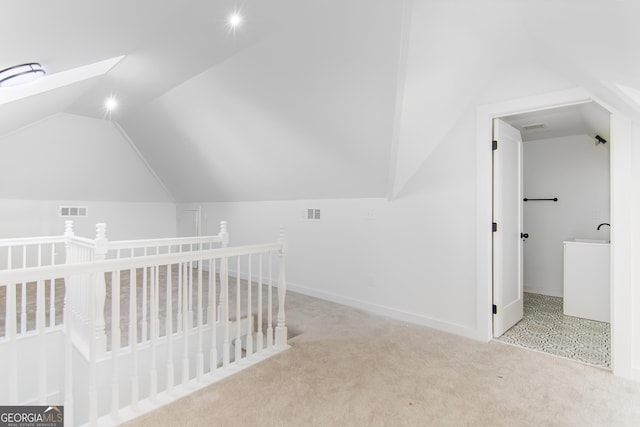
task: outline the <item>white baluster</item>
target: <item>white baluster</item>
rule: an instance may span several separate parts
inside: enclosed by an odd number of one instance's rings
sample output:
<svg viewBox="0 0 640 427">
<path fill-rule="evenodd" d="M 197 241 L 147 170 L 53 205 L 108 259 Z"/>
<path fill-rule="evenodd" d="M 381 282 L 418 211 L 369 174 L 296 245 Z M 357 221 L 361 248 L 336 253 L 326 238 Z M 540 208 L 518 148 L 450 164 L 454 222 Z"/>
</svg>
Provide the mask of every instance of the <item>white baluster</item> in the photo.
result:
<svg viewBox="0 0 640 427">
<path fill-rule="evenodd" d="M 234 343 L 235 349 L 235 357 L 234 361 L 239 362 L 241 358 L 242 345 L 241 344 L 241 306 L 240 267 L 240 256 L 237 256 L 236 275 L 236 338 Z"/>
<path fill-rule="evenodd" d="M 131 405 L 134 410 L 138 410 L 139 394 L 139 381 L 138 372 L 139 368 L 138 355 L 138 325 L 137 302 L 137 296 L 138 280 L 137 269 L 132 269 L 130 272 L 130 316 L 129 339 L 129 344 L 131 348 L 133 368 L 132 369 L 131 396 Z"/>
<path fill-rule="evenodd" d="M 39 373 L 38 379 L 39 387 L 39 405 L 45 405 L 47 398 L 47 384 L 46 380 L 47 374 L 47 368 L 46 364 L 47 360 L 46 337 L 45 333 L 46 319 L 45 286 L 44 280 L 38 280 L 36 290 L 36 327 L 39 339 Z"/>
<path fill-rule="evenodd" d="M 258 293 L 258 307 L 257 312 L 258 320 L 257 324 L 256 341 L 256 351 L 260 352 L 263 348 L 264 333 L 263 330 L 263 255 L 261 252 L 259 255 L 259 266 L 257 291 Z"/>
<path fill-rule="evenodd" d="M 190 330 L 193 328 L 193 282 L 193 263 L 189 261 L 188 266 L 188 282 L 187 280 L 188 286 L 188 322 L 186 327 Z"/>
<path fill-rule="evenodd" d="M 273 285 L 272 276 L 272 254 L 270 251 L 269 255 L 269 259 L 268 274 L 269 275 L 268 282 L 268 299 L 267 303 L 268 307 L 267 334 L 267 342 L 266 344 L 268 349 L 271 349 L 273 345 L 273 331 L 272 324 L 273 326 L 272 301 L 272 289 Z"/>
<path fill-rule="evenodd" d="M 69 302 L 70 294 L 67 284 L 69 283 L 69 278 L 65 278 L 65 289 L 63 310 L 63 321 L 65 333 L 65 347 L 64 356 L 65 360 L 64 365 L 64 376 L 65 380 L 64 391 L 65 421 L 70 426 L 74 425 L 73 375 L 73 360 L 72 331 L 71 310 Z"/>
<path fill-rule="evenodd" d="M 182 313 L 182 295 L 183 277 L 182 263 L 178 263 L 178 285 L 177 294 L 178 298 L 177 303 L 178 308 L 177 317 L 176 322 L 177 320 L 177 328 L 176 333 L 180 333 L 182 329 L 182 322 L 183 318 Z"/>
<path fill-rule="evenodd" d="M 253 328 L 252 317 L 252 257 L 249 253 L 248 260 L 247 299 L 247 318 L 248 330 L 246 340 L 246 357 L 250 357 L 253 353 L 253 337 L 252 332 Z"/>
<path fill-rule="evenodd" d="M 167 391 L 172 394 L 174 386 L 174 375 L 173 352 L 173 329 L 172 286 L 172 264 L 167 264 L 167 279 L 166 302 L 167 319 L 166 324 L 166 333 L 168 344 L 167 378 Z"/>
<path fill-rule="evenodd" d="M 55 326 L 56 309 L 55 302 L 55 279 L 52 278 L 50 282 L 50 298 L 49 321 L 49 326 L 51 327 Z M 50 265 L 55 265 L 55 243 L 51 243 L 51 261 Z"/>
<path fill-rule="evenodd" d="M 90 299 L 95 307 L 94 313 L 95 317 L 95 324 L 93 329 L 96 340 L 96 350 L 101 354 L 106 351 L 106 339 L 105 326 L 104 311 L 106 296 L 106 286 L 104 273 L 99 273 L 98 278 L 95 282 L 96 287 L 94 296 Z M 95 255 L 95 260 L 105 260 L 108 248 L 108 241 L 106 235 L 106 224 L 102 223 L 96 224 Z"/>
<path fill-rule="evenodd" d="M 229 288 L 228 277 L 228 258 L 225 256 L 221 261 L 221 292 L 220 297 L 222 305 L 222 320 L 224 324 L 223 359 L 223 365 L 224 367 L 228 366 L 230 361 L 229 326 L 229 309 L 228 292 Z"/>
<path fill-rule="evenodd" d="M 156 331 L 155 329 L 156 340 L 160 339 L 160 266 L 154 266 L 154 270 L 155 296 L 154 306 L 155 308 L 155 325 Z"/>
<path fill-rule="evenodd" d="M 202 283 L 203 278 L 202 269 L 202 260 L 198 260 L 197 269 L 197 317 L 198 339 L 197 345 L 196 368 L 197 377 L 199 381 L 202 381 L 204 370 L 203 341 L 203 333 L 202 329 L 203 325 L 203 307 L 202 294 L 203 290 Z"/>
<path fill-rule="evenodd" d="M 9 404 L 13 405 L 17 405 L 18 401 L 18 364 L 17 345 L 16 300 L 16 286 L 14 283 L 6 284 L 6 327 L 5 334 L 9 341 L 10 349 L 10 363 L 11 369 L 9 369 Z M 11 248 L 8 257 L 11 262 Z M 9 263 L 9 269 L 11 269 L 11 264 Z"/>
<path fill-rule="evenodd" d="M 227 229 L 227 221 L 220 221 L 220 231 L 218 235 L 220 237 L 221 243 L 220 243 L 222 248 L 227 248 L 229 240 L 229 235 Z M 221 294 L 218 299 L 218 304 L 216 316 L 217 319 L 221 319 L 222 315 L 222 304 L 225 303 Z M 224 292 L 221 285 L 220 293 Z"/>
<path fill-rule="evenodd" d="M 212 312 L 209 324 L 211 327 L 211 336 L 210 359 L 210 372 L 212 376 L 217 368 L 218 353 L 217 355 L 217 320 Z M 216 298 L 216 260 L 211 258 L 209 262 L 210 268 L 209 276 L 211 285 L 210 288 L 209 298 L 211 302 L 210 307 L 217 307 Z"/>
<path fill-rule="evenodd" d="M 212 260 L 208 260 L 209 271 L 208 276 L 207 284 L 208 292 L 209 297 L 207 302 L 207 306 L 205 314 L 205 320 L 206 324 L 211 325 L 215 322 L 215 317 L 212 310 L 214 306 L 211 305 L 213 300 L 211 297 L 212 287 L 212 279 L 211 272 L 216 268 L 212 264 Z M 207 248 L 210 249 L 212 248 Z"/>
<path fill-rule="evenodd" d="M 279 270 L 278 293 L 279 302 L 278 303 L 278 310 L 276 331 L 276 335 L 275 339 L 277 348 L 283 348 L 287 346 L 287 329 L 285 321 L 285 305 L 286 289 L 285 266 L 285 259 L 288 248 L 285 236 L 284 227 L 280 227 L 280 233 L 278 242 L 280 243 L 281 247 L 278 254 L 279 258 Z"/>
<path fill-rule="evenodd" d="M 188 341 L 188 334 L 190 331 L 188 319 L 189 310 L 188 309 L 188 284 L 184 282 L 182 287 L 183 293 L 183 297 L 182 301 L 183 305 L 183 313 L 182 311 L 183 319 L 183 356 L 182 379 L 182 383 L 183 387 L 186 387 L 189 379 L 189 364 Z M 183 274 L 190 274 L 190 268 L 185 265 L 183 269 Z M 183 277 L 183 283 L 186 279 L 188 283 L 188 277 Z"/>
<path fill-rule="evenodd" d="M 116 422 L 118 421 L 119 406 L 119 355 L 121 343 L 120 314 L 120 271 L 113 271 L 111 274 L 112 279 L 111 294 L 112 307 L 111 308 L 112 313 L 111 336 L 112 368 L 112 386 L 111 415 L 112 419 Z"/>
<path fill-rule="evenodd" d="M 158 328 L 158 300 L 157 296 L 158 290 L 157 266 L 152 266 L 151 271 L 150 298 L 150 312 L 151 320 L 150 324 L 151 350 L 151 359 L 149 375 L 150 377 L 150 400 L 155 403 L 157 395 L 157 350 Z"/>
<path fill-rule="evenodd" d="M 25 333 L 27 329 L 27 283 L 22 281 L 21 288 L 21 314 L 20 333 Z M 22 248 L 22 268 L 27 268 L 26 257 L 26 244 Z"/>
<path fill-rule="evenodd" d="M 142 320 L 141 324 L 142 328 L 141 333 L 142 339 L 142 343 L 145 343 L 147 340 L 147 330 L 148 326 L 147 319 L 147 286 L 148 278 L 147 271 L 148 271 L 147 267 L 143 267 L 142 293 Z M 147 254 L 147 249 L 145 246 L 144 251 L 144 256 L 148 255 Z"/>
<path fill-rule="evenodd" d="M 90 333 L 88 338 L 89 340 L 89 388 L 88 392 L 89 398 L 89 425 L 94 426 L 97 424 L 98 405 L 97 386 L 97 368 L 96 364 L 97 354 L 97 338 L 94 333 Z M 100 286 L 100 281 L 104 286 L 104 272 L 99 272 L 92 275 L 94 286 L 89 285 L 89 301 L 96 301 L 96 288 Z M 88 308 L 89 310 L 89 331 L 95 331 L 97 322 L 96 304 L 91 303 Z"/>
</svg>

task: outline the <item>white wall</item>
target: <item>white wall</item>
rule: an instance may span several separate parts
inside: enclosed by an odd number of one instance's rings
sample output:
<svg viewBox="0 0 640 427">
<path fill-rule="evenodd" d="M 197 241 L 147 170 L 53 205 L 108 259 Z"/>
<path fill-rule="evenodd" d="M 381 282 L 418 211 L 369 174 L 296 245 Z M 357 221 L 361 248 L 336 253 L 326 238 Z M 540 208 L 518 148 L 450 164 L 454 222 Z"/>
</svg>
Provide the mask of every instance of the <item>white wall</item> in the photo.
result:
<svg viewBox="0 0 640 427">
<path fill-rule="evenodd" d="M 0 238 L 39 236 L 60 235 L 64 233 L 64 220 L 69 219 L 74 220 L 74 230 L 76 235 L 91 238 L 95 237 L 95 224 L 99 222 L 107 223 L 107 235 L 110 240 L 121 240 L 166 237 L 175 237 L 176 229 L 176 222 L 175 205 L 171 203 L 100 202 L 90 201 L 0 199 Z M 61 205 L 88 206 L 88 217 L 84 218 L 63 218 L 59 216 L 59 209 Z"/>
<path fill-rule="evenodd" d="M 609 166 L 609 144 L 596 146 L 592 137 L 585 135 L 524 142 L 524 196 L 530 198 L 549 198 L 558 197 L 558 202 L 532 201 L 524 203 L 524 232 L 530 234 L 524 245 L 524 283 L 525 291 L 555 296 L 563 296 L 563 241 L 576 238 L 609 239 L 609 228 L 605 226 L 597 231 L 598 224 L 609 221 L 610 189 Z"/>
<path fill-rule="evenodd" d="M 13 133 L 0 137 L 0 198 L 39 200 L 88 200 L 142 202 L 169 202 L 170 198 L 136 153 L 111 122 L 87 117 L 61 113 L 50 117 Z"/>
<path fill-rule="evenodd" d="M 376 198 L 214 203 L 202 204 L 203 234 L 217 234 L 219 220 L 228 220 L 231 245 L 276 241 L 280 224 L 286 226 L 289 243 L 289 253 L 287 261 L 287 279 L 291 289 L 364 309 L 471 337 L 476 333 L 475 222 L 473 211 L 475 204 L 475 149 L 473 112 L 469 109 L 447 139 L 447 143 L 436 148 L 420 170 L 407 185 L 398 199 L 391 201 Z M 302 218 L 307 208 L 321 208 L 322 219 L 318 222 L 310 222 Z"/>
<path fill-rule="evenodd" d="M 398 131 L 397 155 L 392 195 L 397 195 L 417 171 L 425 160 L 447 135 L 467 106 L 488 83 L 496 68 L 495 62 L 476 34 L 476 17 L 453 2 L 440 1 L 412 2 L 405 75 L 401 108 L 402 114 L 397 126 Z"/>
</svg>

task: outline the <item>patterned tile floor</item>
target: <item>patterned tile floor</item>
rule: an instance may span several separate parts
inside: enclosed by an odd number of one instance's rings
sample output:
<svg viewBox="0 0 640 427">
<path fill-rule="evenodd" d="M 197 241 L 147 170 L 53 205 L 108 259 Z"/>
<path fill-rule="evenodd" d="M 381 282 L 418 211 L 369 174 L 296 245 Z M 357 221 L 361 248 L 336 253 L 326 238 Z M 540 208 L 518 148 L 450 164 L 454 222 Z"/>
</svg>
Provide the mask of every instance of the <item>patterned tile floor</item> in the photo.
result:
<svg viewBox="0 0 640 427">
<path fill-rule="evenodd" d="M 610 324 L 602 322 L 568 316 L 563 315 L 563 298 L 529 293 L 524 293 L 524 318 L 497 340 L 503 342 L 575 360 L 592 365 L 606 368 L 610 368 Z"/>
</svg>

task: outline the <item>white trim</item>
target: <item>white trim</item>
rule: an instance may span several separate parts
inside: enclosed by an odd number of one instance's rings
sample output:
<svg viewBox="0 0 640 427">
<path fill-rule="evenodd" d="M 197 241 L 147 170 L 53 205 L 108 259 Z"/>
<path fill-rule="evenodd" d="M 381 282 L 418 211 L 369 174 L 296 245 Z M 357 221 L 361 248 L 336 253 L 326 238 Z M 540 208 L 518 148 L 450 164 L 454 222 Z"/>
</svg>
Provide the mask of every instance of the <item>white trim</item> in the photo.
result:
<svg viewBox="0 0 640 427">
<path fill-rule="evenodd" d="M 396 90 L 396 94 L 391 144 L 387 189 L 387 200 L 393 200 L 397 193 L 395 189 L 400 133 L 402 118 L 406 76 L 407 72 L 411 27 L 411 19 L 412 1 L 403 1 L 402 22 L 400 40 L 400 46 L 398 60 Z"/>
<path fill-rule="evenodd" d="M 631 191 L 631 128 L 629 119 L 580 87 L 568 90 L 517 99 L 499 103 L 480 106 L 477 110 L 477 169 L 476 173 L 477 191 L 476 209 L 477 217 L 477 325 L 476 338 L 488 342 L 492 337 L 491 235 L 490 227 L 491 217 L 491 152 L 490 145 L 492 120 L 497 117 L 594 101 L 611 113 L 611 215 L 615 237 L 612 230 L 611 256 L 612 274 L 611 282 L 612 302 L 612 365 L 614 374 L 630 378 L 640 379 L 640 369 L 634 367 L 631 352 L 634 337 L 632 323 L 633 312 L 631 279 L 632 257 L 631 220 L 632 214 L 630 197 Z"/>
<path fill-rule="evenodd" d="M 447 322 L 423 315 L 395 309 L 385 306 L 349 297 L 304 286 L 287 281 L 287 292 L 294 292 L 362 310 L 370 313 L 383 316 L 397 320 L 423 326 L 458 335 L 468 338 L 476 338 L 476 332 L 474 328 L 450 322 Z M 237 278 L 235 270 L 229 270 L 227 274 L 231 277 Z M 240 272 L 240 277 L 243 281 L 248 279 L 248 274 Z M 252 280 L 254 283 L 258 281 L 258 276 L 252 273 Z M 278 281 L 274 278 L 272 284 L 274 288 L 278 288 Z M 265 281 L 263 276 L 263 285 L 268 285 Z"/>
<path fill-rule="evenodd" d="M 419 325 L 462 336 L 468 338 L 476 338 L 476 332 L 474 328 L 450 322 L 446 322 L 419 314 L 395 309 L 385 306 L 345 296 L 306 287 L 288 282 L 287 285 L 287 290 L 329 301 L 354 308 L 363 310 L 367 312 Z"/>
<path fill-rule="evenodd" d="M 487 342 L 492 339 L 492 314 L 491 307 L 493 302 L 492 293 L 492 259 L 491 242 L 492 234 L 490 226 L 492 221 L 492 151 L 490 146 L 492 138 L 492 122 L 494 118 L 513 114 L 587 102 L 591 100 L 590 95 L 581 88 L 577 88 L 544 95 L 540 95 L 517 99 L 494 104 L 482 105 L 477 108 L 476 133 L 477 137 L 476 180 L 476 226 L 477 264 L 476 269 L 477 281 L 477 331 L 476 338 Z"/>
</svg>

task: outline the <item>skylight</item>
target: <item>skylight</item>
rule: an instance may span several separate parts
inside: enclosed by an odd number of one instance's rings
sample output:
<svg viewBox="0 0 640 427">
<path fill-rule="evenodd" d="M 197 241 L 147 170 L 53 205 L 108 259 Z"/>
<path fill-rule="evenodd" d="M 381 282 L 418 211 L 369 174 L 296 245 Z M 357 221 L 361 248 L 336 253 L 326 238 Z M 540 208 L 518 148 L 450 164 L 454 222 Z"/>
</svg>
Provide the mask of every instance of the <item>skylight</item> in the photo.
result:
<svg viewBox="0 0 640 427">
<path fill-rule="evenodd" d="M 85 80 L 105 74 L 119 62 L 124 56 L 117 57 L 94 63 L 57 73 L 48 75 L 33 83 L 28 85 L 2 88 L 0 91 L 0 105 L 5 104 L 22 99 Z"/>
</svg>

